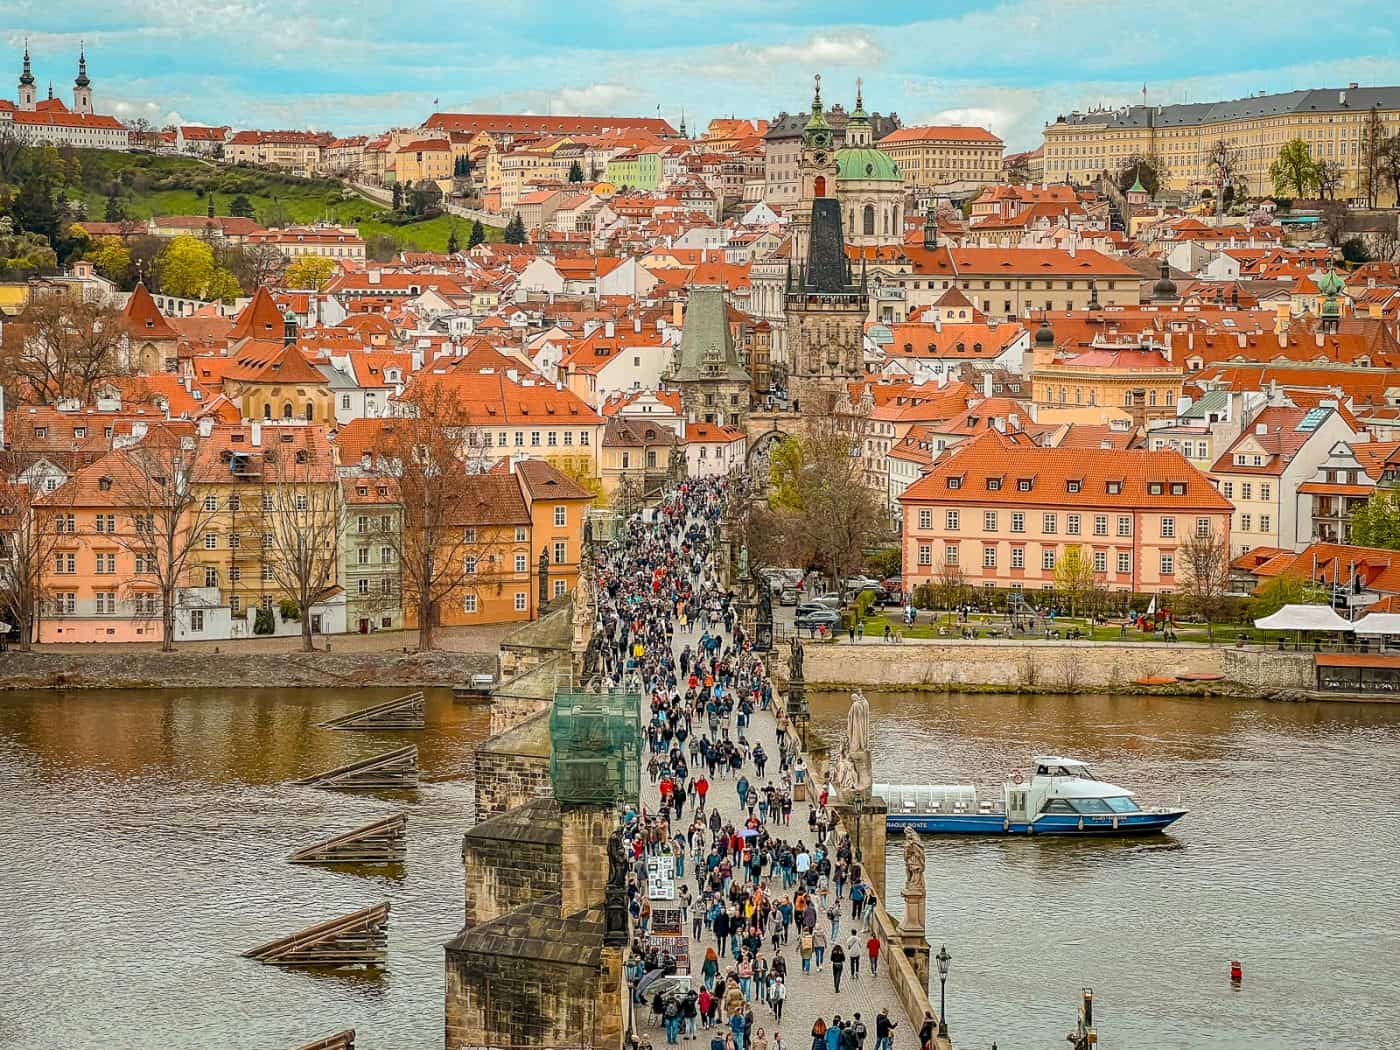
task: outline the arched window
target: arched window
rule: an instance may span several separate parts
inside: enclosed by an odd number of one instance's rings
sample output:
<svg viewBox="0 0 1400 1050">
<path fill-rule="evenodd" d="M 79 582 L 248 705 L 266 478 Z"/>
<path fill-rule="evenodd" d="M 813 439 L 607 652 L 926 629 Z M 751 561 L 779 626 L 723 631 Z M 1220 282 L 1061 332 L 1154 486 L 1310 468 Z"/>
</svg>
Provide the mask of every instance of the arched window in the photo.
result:
<svg viewBox="0 0 1400 1050">
<path fill-rule="evenodd" d="M 882 210 L 883 232 L 887 237 L 890 233 L 890 213 L 888 208 Z"/>
<path fill-rule="evenodd" d="M 305 419 L 310 422 L 314 417 L 314 410 L 312 402 L 308 401 L 305 406 Z"/>
<path fill-rule="evenodd" d="M 289 419 L 293 418 L 293 408 L 289 401 L 288 403 L 284 403 L 282 415 L 284 419 Z"/>
<path fill-rule="evenodd" d="M 816 176 L 814 183 L 814 196 L 820 198 L 826 196 L 826 181 L 824 176 Z"/>
<path fill-rule="evenodd" d="M 271 404 L 265 403 L 263 407 L 263 418 L 269 420 L 271 419 Z"/>
<path fill-rule="evenodd" d="M 903 228 L 901 220 L 902 219 L 900 206 L 896 205 L 894 209 L 894 217 L 893 228 L 896 235 L 902 234 Z"/>
<path fill-rule="evenodd" d="M 864 206 L 862 221 L 862 234 L 872 236 L 876 233 L 875 218 L 875 210 L 873 205 L 868 204 Z"/>
</svg>

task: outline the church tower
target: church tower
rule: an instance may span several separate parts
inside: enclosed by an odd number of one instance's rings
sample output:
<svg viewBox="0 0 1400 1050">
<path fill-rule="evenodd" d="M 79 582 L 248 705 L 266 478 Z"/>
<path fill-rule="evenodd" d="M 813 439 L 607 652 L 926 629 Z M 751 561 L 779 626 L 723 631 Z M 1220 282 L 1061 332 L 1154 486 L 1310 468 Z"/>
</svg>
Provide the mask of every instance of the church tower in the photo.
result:
<svg viewBox="0 0 1400 1050">
<path fill-rule="evenodd" d="M 35 79 L 32 73 L 29 49 L 26 40 L 23 58 L 22 74 L 19 79 L 17 102 L 19 111 L 32 112 L 36 110 L 36 92 Z"/>
<path fill-rule="evenodd" d="M 806 258 L 811 229 L 814 202 L 823 199 L 835 199 L 836 179 L 838 174 L 832 129 L 826 119 L 821 98 L 820 73 L 814 77 L 814 96 L 809 119 L 803 131 L 801 152 L 799 159 L 799 199 L 793 210 L 791 225 L 792 260 L 799 264 Z"/>
<path fill-rule="evenodd" d="M 80 55 L 78 67 L 78 74 L 75 80 L 74 93 L 74 112 L 81 115 L 93 115 L 92 96 L 90 82 L 87 72 L 84 47 L 80 44 Z"/>
</svg>

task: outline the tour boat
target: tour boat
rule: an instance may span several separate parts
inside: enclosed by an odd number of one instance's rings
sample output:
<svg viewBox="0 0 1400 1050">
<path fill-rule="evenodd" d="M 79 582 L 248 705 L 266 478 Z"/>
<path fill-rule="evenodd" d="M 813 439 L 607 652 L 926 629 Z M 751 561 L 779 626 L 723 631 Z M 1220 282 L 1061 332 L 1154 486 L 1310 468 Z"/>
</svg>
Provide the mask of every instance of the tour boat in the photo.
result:
<svg viewBox="0 0 1400 1050">
<path fill-rule="evenodd" d="M 1036 756 L 1029 777 L 1014 769 L 1008 777 L 998 800 L 980 799 L 974 785 L 939 785 L 873 784 L 873 793 L 888 803 L 887 828 L 898 829 L 909 827 L 919 832 L 969 834 L 1137 835 L 1160 832 L 1189 812 L 1185 809 L 1141 808 L 1134 800 L 1134 792 L 1095 778 L 1084 762 L 1056 756 Z"/>
</svg>

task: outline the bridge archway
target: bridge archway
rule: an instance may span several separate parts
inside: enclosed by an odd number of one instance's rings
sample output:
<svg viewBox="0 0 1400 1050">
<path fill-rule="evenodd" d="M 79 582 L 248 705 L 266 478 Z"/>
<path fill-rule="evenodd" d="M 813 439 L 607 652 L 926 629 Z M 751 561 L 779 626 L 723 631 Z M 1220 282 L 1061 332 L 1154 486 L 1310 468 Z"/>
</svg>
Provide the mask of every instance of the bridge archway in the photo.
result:
<svg viewBox="0 0 1400 1050">
<path fill-rule="evenodd" d="M 771 452 L 778 444 L 791 436 L 776 427 L 765 432 L 749 443 L 746 461 L 746 466 L 750 475 L 766 487 L 768 481 Z"/>
</svg>

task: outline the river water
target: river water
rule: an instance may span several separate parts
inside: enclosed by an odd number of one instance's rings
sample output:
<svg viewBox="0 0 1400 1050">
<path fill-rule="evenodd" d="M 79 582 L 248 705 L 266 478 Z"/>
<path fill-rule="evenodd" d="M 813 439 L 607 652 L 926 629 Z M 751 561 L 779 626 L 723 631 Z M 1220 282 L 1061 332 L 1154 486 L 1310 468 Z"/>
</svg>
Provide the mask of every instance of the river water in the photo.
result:
<svg viewBox="0 0 1400 1050">
<path fill-rule="evenodd" d="M 471 755 L 488 731 L 488 713 L 430 690 L 425 732 L 357 732 L 319 730 L 316 723 L 395 695 L 391 690 L 233 690 L 0 694 L 0 850 L 6 906 L 0 912 L 4 986 L 0 1048 L 287 1048 L 353 1026 L 364 1050 L 442 1047 L 443 945 L 462 925 L 461 833 L 472 823 Z M 1114 697 L 1074 698 L 871 694 L 878 779 L 995 783 L 1035 751 L 1059 751 L 1094 762 L 1100 776 L 1138 790 L 1145 801 L 1182 802 L 1194 810 L 1171 836 L 1130 842 L 928 839 L 928 938 L 953 954 L 947 1015 L 958 1048 L 1062 1048 L 1081 986 L 1093 985 L 1104 1048 L 1389 1046 L 1400 1023 L 1396 994 L 1400 890 L 1391 872 L 1397 831 L 1392 780 L 1400 763 L 1400 705 L 1288 705 Z M 392 901 L 387 974 L 353 979 L 264 966 L 238 957 L 244 949 L 382 900 Z M 409 814 L 409 861 L 402 871 L 370 876 L 284 862 L 295 848 L 403 809 Z M 290 780 L 407 743 L 419 744 L 424 783 L 416 793 L 369 795 L 295 786 Z M 816 723 L 834 732 L 844 720 L 845 696 L 814 698 Z M 891 911 L 900 913 L 901 857 L 891 850 Z M 1229 959 L 1243 961 L 1245 981 L 1230 988 Z"/>
<path fill-rule="evenodd" d="M 461 834 L 472 823 L 471 760 L 474 744 L 488 735 L 487 709 L 452 704 L 450 691 L 429 691 L 425 732 L 354 732 L 317 729 L 317 723 L 395 695 L 393 690 L 264 690 L 0 693 L 0 846 L 5 900 L 0 922 L 5 991 L 0 1016 L 0 1047 L 45 1050 L 105 1047 L 285 1049 L 354 1026 L 365 1050 L 442 1047 L 443 945 L 462 924 Z M 343 977 L 266 966 L 239 957 L 241 952 L 301 928 L 387 899 L 391 902 L 388 971 L 380 977 Z M 401 810 L 409 815 L 407 865 L 372 876 L 285 863 L 294 849 Z M 296 786 L 290 780 L 409 743 L 419 746 L 422 785 L 417 792 L 366 794 Z"/>
<path fill-rule="evenodd" d="M 1168 835 L 1129 841 L 927 837 L 927 935 L 935 953 L 945 943 L 952 958 L 946 996 L 950 1033 L 959 1049 L 1044 1050 L 1066 1047 L 1082 986 L 1094 988 L 1100 1047 L 1158 1049 L 1394 1046 L 1400 1015 L 1395 983 L 1400 974 L 1400 885 L 1393 874 L 1397 832 L 1395 777 L 1400 765 L 1400 705 L 1285 704 L 1126 697 L 1031 697 L 871 693 L 872 743 L 876 781 L 974 784 L 997 791 L 1011 767 L 1026 767 L 1033 752 L 1085 759 L 1098 776 L 1136 791 L 1144 804 L 1183 804 L 1192 810 Z M 813 722 L 839 741 L 849 697 L 826 694 L 813 698 Z M 890 911 L 902 915 L 903 854 L 893 843 L 887 857 Z M 1244 981 L 1232 988 L 1227 967 L 1233 958 L 1243 962 Z"/>
</svg>

